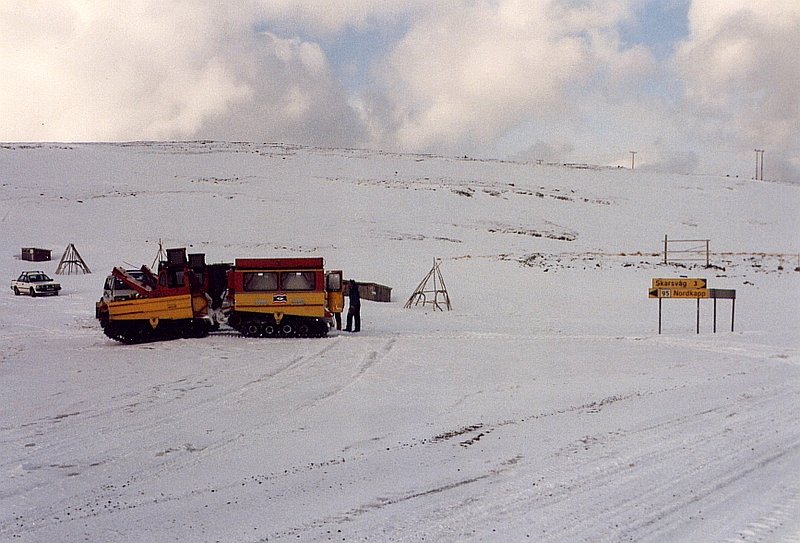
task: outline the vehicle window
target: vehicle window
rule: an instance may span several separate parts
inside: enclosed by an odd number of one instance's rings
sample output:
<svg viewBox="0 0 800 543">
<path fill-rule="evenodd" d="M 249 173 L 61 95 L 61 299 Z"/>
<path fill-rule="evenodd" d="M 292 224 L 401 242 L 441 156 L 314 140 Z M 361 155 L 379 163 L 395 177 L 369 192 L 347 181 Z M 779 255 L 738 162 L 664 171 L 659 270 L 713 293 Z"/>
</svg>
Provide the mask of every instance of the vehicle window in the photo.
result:
<svg viewBox="0 0 800 543">
<path fill-rule="evenodd" d="M 277 273 L 273 272 L 247 272 L 243 274 L 243 287 L 245 291 L 275 291 L 278 287 L 278 282 Z"/>
<path fill-rule="evenodd" d="M 203 285 L 205 282 L 205 274 L 204 272 L 192 271 L 190 277 L 192 281 L 194 281 L 195 286 L 196 285 Z"/>
<path fill-rule="evenodd" d="M 315 272 L 283 272 L 281 275 L 281 283 L 284 290 L 298 291 L 309 290 L 314 290 L 315 286 Z"/>
<path fill-rule="evenodd" d="M 131 273 L 132 276 L 143 284 L 151 288 L 155 288 L 158 281 L 157 277 L 150 276 L 145 274 L 141 272 Z"/>
<path fill-rule="evenodd" d="M 184 286 L 184 271 L 170 271 L 168 274 L 168 286 L 171 288 L 178 288 Z"/>
<path fill-rule="evenodd" d="M 327 282 L 327 290 L 332 291 L 338 291 L 342 290 L 342 278 L 341 274 L 337 272 L 338 273 L 331 273 L 326 276 Z"/>
</svg>

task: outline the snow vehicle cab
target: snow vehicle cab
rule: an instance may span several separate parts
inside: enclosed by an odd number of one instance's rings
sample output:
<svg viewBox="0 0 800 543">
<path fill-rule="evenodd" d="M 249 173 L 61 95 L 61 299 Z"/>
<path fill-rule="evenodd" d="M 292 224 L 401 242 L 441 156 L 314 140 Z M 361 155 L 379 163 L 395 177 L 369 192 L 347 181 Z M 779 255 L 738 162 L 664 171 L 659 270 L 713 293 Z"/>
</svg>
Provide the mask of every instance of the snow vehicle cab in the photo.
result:
<svg viewBox="0 0 800 543">
<path fill-rule="evenodd" d="M 208 334 L 214 324 L 209 315 L 210 298 L 207 272 L 203 254 L 190 255 L 188 260 L 185 248 L 167 250 L 167 261 L 161 261 L 157 275 L 144 265 L 138 275 L 118 267 L 114 268 L 111 275 L 137 294 L 127 299 L 107 300 L 105 296 L 96 304 L 96 315 L 106 336 L 124 343 L 134 343 L 183 337 L 202 337 Z"/>
<path fill-rule="evenodd" d="M 103 300 L 107 302 L 112 301 L 122 301 L 136 298 L 139 296 L 138 292 L 122 280 L 116 277 L 112 274 L 108 275 L 104 284 L 103 296 Z M 129 269 L 125 271 L 127 275 L 141 282 L 145 281 L 145 273 L 139 269 Z"/>
</svg>

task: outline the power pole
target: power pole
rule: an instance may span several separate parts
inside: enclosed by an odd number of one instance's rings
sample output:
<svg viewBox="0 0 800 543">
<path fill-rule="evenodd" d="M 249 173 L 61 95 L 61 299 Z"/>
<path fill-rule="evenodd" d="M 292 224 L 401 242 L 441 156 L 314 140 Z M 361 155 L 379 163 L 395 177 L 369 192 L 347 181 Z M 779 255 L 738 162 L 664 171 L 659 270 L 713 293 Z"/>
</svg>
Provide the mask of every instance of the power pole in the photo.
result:
<svg viewBox="0 0 800 543">
<path fill-rule="evenodd" d="M 758 149 L 754 149 L 756 156 L 755 174 L 754 179 L 756 180 L 758 179 L 759 163 L 759 151 Z"/>
<path fill-rule="evenodd" d="M 634 170 L 635 168 L 635 154 L 637 154 L 637 151 L 630 151 L 631 155 L 631 170 Z"/>
<path fill-rule="evenodd" d="M 755 180 L 763 180 L 763 157 L 764 149 L 755 149 L 756 155 L 756 163 Z M 760 165 L 760 173 L 759 170 L 759 163 Z"/>
</svg>

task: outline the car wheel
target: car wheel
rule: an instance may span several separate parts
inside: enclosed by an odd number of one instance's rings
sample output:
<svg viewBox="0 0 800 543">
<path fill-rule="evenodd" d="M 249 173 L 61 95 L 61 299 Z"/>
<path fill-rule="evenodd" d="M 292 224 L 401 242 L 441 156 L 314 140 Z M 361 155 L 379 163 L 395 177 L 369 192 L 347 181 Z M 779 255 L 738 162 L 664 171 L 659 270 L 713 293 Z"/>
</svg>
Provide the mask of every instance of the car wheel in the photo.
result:
<svg viewBox="0 0 800 543">
<path fill-rule="evenodd" d="M 14 295 L 18 296 L 20 295 L 20 291 L 19 291 L 18 287 L 15 286 L 13 289 L 14 293 Z"/>
<path fill-rule="evenodd" d="M 32 286 L 29 291 L 31 297 L 35 297 L 36 295 L 35 290 Z"/>
</svg>

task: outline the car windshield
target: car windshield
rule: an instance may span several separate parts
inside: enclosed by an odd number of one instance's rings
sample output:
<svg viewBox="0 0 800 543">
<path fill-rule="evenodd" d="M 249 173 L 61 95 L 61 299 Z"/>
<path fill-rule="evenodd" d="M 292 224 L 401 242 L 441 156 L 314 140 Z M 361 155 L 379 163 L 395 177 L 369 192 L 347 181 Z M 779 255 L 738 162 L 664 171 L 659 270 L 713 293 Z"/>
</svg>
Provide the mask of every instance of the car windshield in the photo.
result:
<svg viewBox="0 0 800 543">
<path fill-rule="evenodd" d="M 43 274 L 29 274 L 28 276 L 28 280 L 32 282 L 38 282 L 49 281 L 51 280 L 47 275 Z"/>
</svg>

